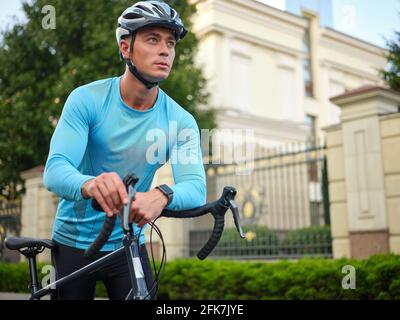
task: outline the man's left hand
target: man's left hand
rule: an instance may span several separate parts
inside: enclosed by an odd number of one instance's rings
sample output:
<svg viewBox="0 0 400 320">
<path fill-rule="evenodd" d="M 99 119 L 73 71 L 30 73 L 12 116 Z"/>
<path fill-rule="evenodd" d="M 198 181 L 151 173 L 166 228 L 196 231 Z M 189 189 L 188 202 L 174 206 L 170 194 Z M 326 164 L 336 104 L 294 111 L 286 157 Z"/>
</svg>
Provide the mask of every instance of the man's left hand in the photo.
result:
<svg viewBox="0 0 400 320">
<path fill-rule="evenodd" d="M 144 225 L 160 216 L 162 211 L 168 203 L 168 199 L 159 189 L 154 189 L 148 192 L 137 192 L 135 195 L 135 199 L 132 203 L 130 213 L 129 221 L 137 223 L 139 228 L 143 227 Z"/>
</svg>

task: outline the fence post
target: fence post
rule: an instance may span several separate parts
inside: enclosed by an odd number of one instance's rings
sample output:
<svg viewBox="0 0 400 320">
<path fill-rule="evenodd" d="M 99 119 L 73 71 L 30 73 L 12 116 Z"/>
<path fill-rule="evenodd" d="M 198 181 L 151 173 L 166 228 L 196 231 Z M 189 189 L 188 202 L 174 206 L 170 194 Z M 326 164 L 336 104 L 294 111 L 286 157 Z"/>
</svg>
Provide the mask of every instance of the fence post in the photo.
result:
<svg viewBox="0 0 400 320">
<path fill-rule="evenodd" d="M 399 252 L 399 248 L 390 245 L 393 237 L 400 237 L 400 233 L 395 226 L 397 222 L 392 219 L 395 215 L 387 210 L 389 201 L 386 187 L 389 176 L 384 168 L 385 158 L 394 159 L 394 155 L 398 150 L 398 146 L 393 145 L 393 148 L 385 148 L 382 134 L 385 124 L 382 123 L 382 115 L 390 113 L 395 114 L 398 110 L 400 95 L 390 90 L 378 87 L 365 87 L 333 98 L 331 101 L 340 107 L 342 112 L 340 125 L 327 128 L 328 161 L 331 203 L 331 221 L 334 258 L 349 257 L 362 259 L 377 253 Z M 397 179 L 397 188 L 400 188 L 400 179 Z M 396 168 L 395 173 L 400 173 L 400 169 Z M 400 140 L 400 131 L 397 136 Z"/>
<path fill-rule="evenodd" d="M 347 217 L 347 208 L 346 204 L 347 198 L 346 190 L 345 171 L 343 151 L 342 129 L 340 125 L 336 125 L 325 128 L 326 136 L 327 150 L 326 148 L 329 186 L 330 204 L 330 220 L 332 240 L 333 258 L 350 257 L 350 244 Z"/>
<path fill-rule="evenodd" d="M 329 203 L 330 205 L 329 190 L 328 172 L 327 169 L 327 160 L 325 155 L 322 162 L 322 173 L 321 190 L 323 202 L 324 220 L 324 224 L 326 225 L 330 225 L 330 210 Z"/>
</svg>

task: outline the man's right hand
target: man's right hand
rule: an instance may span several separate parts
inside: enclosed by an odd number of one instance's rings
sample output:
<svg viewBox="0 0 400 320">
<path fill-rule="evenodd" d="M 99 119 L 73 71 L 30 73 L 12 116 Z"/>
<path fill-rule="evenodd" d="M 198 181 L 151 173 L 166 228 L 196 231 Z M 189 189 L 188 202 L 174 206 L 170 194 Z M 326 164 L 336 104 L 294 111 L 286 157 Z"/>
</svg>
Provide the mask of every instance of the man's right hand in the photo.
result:
<svg viewBox="0 0 400 320">
<path fill-rule="evenodd" d="M 115 214 L 119 214 L 120 210 L 123 206 L 127 204 L 128 200 L 128 195 L 125 187 L 123 182 L 119 176 L 114 172 L 110 173 L 104 173 L 95 178 L 84 183 L 81 189 L 84 198 L 91 198 L 96 199 L 108 216 L 111 217 Z"/>
</svg>

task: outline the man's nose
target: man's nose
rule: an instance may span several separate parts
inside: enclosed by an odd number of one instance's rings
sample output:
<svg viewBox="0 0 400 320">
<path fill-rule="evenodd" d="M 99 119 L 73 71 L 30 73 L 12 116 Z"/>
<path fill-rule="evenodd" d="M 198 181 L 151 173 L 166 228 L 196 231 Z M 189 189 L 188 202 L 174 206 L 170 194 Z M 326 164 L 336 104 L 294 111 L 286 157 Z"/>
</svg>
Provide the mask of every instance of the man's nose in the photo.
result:
<svg viewBox="0 0 400 320">
<path fill-rule="evenodd" d="M 170 48 L 168 46 L 167 42 L 161 41 L 160 43 L 160 47 L 159 54 L 163 56 L 169 56 L 170 52 Z"/>
</svg>

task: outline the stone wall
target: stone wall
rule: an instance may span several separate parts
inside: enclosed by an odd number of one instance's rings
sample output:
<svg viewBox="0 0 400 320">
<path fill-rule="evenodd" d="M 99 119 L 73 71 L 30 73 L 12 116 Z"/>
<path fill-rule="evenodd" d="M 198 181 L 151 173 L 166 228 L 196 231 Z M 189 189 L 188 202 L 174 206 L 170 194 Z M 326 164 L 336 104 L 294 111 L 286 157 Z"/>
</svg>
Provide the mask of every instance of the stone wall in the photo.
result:
<svg viewBox="0 0 400 320">
<path fill-rule="evenodd" d="M 335 258 L 345 257 L 364 258 L 374 254 L 391 252 L 400 253 L 399 239 L 400 229 L 400 161 L 400 114 L 397 109 L 400 102 L 400 95 L 393 91 L 378 87 L 365 87 L 334 98 L 331 101 L 341 107 L 341 124 L 325 128 L 327 135 L 327 151 L 331 208 L 331 222 L 333 241 L 333 252 Z"/>
</svg>

